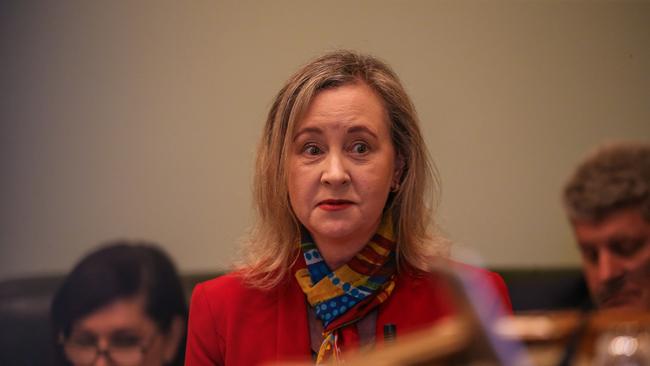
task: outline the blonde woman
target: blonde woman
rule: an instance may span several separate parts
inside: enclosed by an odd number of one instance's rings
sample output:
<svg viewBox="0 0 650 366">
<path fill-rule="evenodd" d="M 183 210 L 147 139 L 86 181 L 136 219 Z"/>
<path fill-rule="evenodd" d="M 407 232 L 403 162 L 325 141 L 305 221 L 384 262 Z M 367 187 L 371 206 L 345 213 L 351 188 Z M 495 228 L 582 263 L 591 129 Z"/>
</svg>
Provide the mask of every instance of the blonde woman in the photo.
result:
<svg viewBox="0 0 650 366">
<path fill-rule="evenodd" d="M 186 365 L 253 365 L 268 361 L 293 359 L 321 361 L 339 357 L 343 351 L 383 341 L 384 326 L 401 334 L 431 324 L 453 312 L 453 307 L 438 278 L 427 270 L 431 260 L 445 252 L 444 242 L 432 234 L 432 211 L 438 181 L 419 129 L 415 109 L 396 75 L 387 65 L 373 57 L 348 51 L 337 51 L 319 57 L 298 70 L 279 92 L 268 115 L 258 150 L 255 172 L 254 196 L 258 217 L 245 251 L 245 260 L 238 270 L 195 287 L 191 304 Z M 486 275 L 499 291 L 506 306 L 510 304 L 503 281 L 496 275 L 476 270 Z"/>
</svg>

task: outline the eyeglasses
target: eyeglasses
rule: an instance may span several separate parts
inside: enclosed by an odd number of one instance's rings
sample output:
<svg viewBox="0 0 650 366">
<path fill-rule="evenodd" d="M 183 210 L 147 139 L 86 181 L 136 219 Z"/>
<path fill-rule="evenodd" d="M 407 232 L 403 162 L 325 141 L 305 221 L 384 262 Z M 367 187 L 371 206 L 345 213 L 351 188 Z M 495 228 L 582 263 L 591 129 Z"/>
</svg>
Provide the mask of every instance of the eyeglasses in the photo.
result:
<svg viewBox="0 0 650 366">
<path fill-rule="evenodd" d="M 153 334 L 145 343 L 140 336 L 131 333 L 117 332 L 109 336 L 108 347 L 101 350 L 98 344 L 98 338 L 95 334 L 89 333 L 83 333 L 79 335 L 74 335 L 67 339 L 62 340 L 63 349 L 68 360 L 76 366 L 86 366 L 93 365 L 102 356 L 116 366 L 136 366 L 142 364 L 146 353 L 152 344 L 157 334 Z"/>
</svg>

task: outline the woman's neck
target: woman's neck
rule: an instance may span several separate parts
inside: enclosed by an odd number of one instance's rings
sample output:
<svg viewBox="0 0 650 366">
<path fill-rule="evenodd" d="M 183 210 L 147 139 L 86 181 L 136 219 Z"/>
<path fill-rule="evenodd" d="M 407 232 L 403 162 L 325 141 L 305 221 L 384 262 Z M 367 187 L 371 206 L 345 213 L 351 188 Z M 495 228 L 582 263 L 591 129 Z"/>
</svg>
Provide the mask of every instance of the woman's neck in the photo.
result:
<svg viewBox="0 0 650 366">
<path fill-rule="evenodd" d="M 333 271 L 346 264 L 359 252 L 362 250 L 369 241 L 372 235 L 360 238 L 338 239 L 313 237 L 314 242 L 318 248 L 320 253 L 328 267 Z"/>
</svg>

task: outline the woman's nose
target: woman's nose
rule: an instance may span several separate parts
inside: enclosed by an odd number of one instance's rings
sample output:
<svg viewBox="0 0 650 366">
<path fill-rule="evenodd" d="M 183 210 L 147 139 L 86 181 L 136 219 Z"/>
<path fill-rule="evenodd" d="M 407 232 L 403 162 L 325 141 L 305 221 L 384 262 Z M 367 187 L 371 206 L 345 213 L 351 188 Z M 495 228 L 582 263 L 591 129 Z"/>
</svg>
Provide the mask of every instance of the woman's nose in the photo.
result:
<svg viewBox="0 0 650 366">
<path fill-rule="evenodd" d="M 94 366 L 107 366 L 111 365 L 111 364 L 106 356 L 107 355 L 101 354 L 103 355 L 99 355 L 94 364 Z"/>
<path fill-rule="evenodd" d="M 327 157 L 324 162 L 323 171 L 321 177 L 321 183 L 326 185 L 333 186 L 337 186 L 344 185 L 350 182 L 350 176 L 346 166 L 344 158 L 340 154 L 334 153 L 330 153 Z"/>
</svg>

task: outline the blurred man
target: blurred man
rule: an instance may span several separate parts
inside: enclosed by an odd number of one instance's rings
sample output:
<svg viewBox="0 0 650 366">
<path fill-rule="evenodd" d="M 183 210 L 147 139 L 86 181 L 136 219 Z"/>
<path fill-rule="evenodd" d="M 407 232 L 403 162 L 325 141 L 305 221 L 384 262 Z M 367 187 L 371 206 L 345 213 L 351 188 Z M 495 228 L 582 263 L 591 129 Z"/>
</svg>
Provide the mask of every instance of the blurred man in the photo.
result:
<svg viewBox="0 0 650 366">
<path fill-rule="evenodd" d="M 573 228 L 582 257 L 584 274 L 593 299 L 596 305 L 602 308 L 625 307 L 650 310 L 650 143 L 633 143 L 629 142 L 612 144 L 601 147 L 586 158 L 576 169 L 565 187 L 563 197 L 565 207 Z"/>
</svg>

